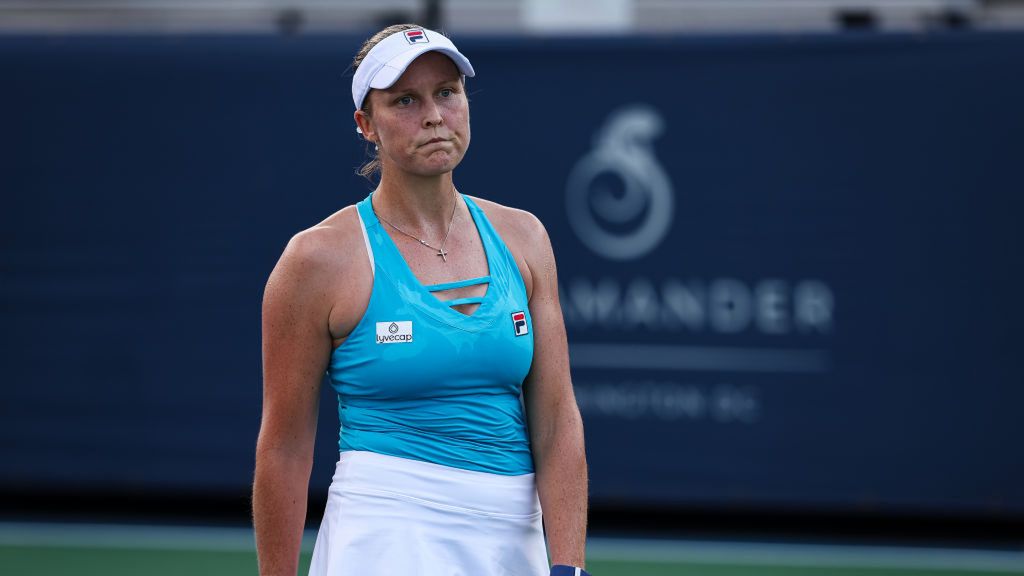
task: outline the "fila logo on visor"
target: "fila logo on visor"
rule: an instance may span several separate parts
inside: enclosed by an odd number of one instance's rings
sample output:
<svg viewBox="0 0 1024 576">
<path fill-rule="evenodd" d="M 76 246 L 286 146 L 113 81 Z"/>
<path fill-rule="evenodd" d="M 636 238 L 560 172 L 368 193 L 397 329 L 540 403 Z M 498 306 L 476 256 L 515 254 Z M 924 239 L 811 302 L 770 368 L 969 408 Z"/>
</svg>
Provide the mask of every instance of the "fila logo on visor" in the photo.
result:
<svg viewBox="0 0 1024 576">
<path fill-rule="evenodd" d="M 412 29 L 410 30 L 406 30 L 404 33 L 406 40 L 411 44 L 428 43 L 429 41 L 425 33 L 422 29 Z"/>
<path fill-rule="evenodd" d="M 390 322 L 376 322 L 376 340 L 378 344 L 409 343 L 413 342 L 412 321 L 392 321 Z"/>
<path fill-rule="evenodd" d="M 524 311 L 512 312 L 512 320 L 516 336 L 520 336 L 528 334 L 528 328 Z"/>
</svg>

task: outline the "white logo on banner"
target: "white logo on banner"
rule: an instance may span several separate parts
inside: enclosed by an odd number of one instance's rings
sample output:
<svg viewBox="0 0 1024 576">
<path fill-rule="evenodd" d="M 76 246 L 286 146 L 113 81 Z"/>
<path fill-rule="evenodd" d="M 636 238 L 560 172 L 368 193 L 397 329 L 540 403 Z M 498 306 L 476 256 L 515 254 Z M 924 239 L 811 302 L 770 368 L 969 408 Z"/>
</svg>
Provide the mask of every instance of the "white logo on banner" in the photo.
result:
<svg viewBox="0 0 1024 576">
<path fill-rule="evenodd" d="M 673 216 L 674 199 L 671 183 L 655 157 L 651 141 L 665 130 L 664 121 L 657 111 L 647 105 L 634 105 L 612 113 L 595 137 L 594 148 L 576 163 L 567 181 L 567 208 L 570 225 L 584 244 L 598 254 L 613 260 L 635 259 L 651 251 L 664 237 L 670 228 Z M 606 182 L 609 176 L 621 181 L 621 192 L 616 193 Z"/>
</svg>

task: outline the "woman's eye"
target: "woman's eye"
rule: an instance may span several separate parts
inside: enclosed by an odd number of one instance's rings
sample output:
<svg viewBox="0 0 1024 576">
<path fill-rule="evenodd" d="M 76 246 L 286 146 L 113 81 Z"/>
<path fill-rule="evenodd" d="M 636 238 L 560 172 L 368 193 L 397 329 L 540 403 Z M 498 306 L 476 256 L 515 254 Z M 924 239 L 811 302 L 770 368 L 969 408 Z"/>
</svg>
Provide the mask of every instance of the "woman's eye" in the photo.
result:
<svg viewBox="0 0 1024 576">
<path fill-rule="evenodd" d="M 449 88 L 445 88 L 440 91 L 440 95 L 445 98 L 447 98 L 453 95 L 453 90 Z"/>
<path fill-rule="evenodd" d="M 398 103 L 402 105 L 408 105 L 412 103 L 412 98 L 409 96 L 403 96 L 397 100 L 397 104 Z"/>
</svg>

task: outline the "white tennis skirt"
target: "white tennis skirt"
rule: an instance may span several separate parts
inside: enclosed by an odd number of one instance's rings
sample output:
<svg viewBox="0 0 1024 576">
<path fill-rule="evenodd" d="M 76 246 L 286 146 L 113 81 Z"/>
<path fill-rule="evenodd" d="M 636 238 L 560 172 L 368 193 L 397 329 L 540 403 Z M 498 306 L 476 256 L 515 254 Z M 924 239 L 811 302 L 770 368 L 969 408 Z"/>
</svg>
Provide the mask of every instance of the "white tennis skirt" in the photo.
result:
<svg viewBox="0 0 1024 576">
<path fill-rule="evenodd" d="M 311 562 L 309 576 L 547 576 L 549 570 L 542 528 L 542 517 L 533 474 L 506 476 L 462 469 L 363 451 L 344 451 L 340 455 Z"/>
</svg>

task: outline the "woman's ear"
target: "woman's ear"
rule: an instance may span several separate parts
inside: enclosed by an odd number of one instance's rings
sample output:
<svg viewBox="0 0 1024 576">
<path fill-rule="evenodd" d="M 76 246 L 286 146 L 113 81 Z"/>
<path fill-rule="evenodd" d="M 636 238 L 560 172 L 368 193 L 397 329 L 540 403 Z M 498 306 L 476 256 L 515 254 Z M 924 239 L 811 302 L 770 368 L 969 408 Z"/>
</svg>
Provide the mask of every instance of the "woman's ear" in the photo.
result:
<svg viewBox="0 0 1024 576">
<path fill-rule="evenodd" d="M 372 119 L 368 113 L 364 110 L 356 110 L 354 113 L 354 119 L 357 125 L 357 132 L 361 133 L 365 140 L 376 143 L 377 139 L 373 126 Z"/>
</svg>

